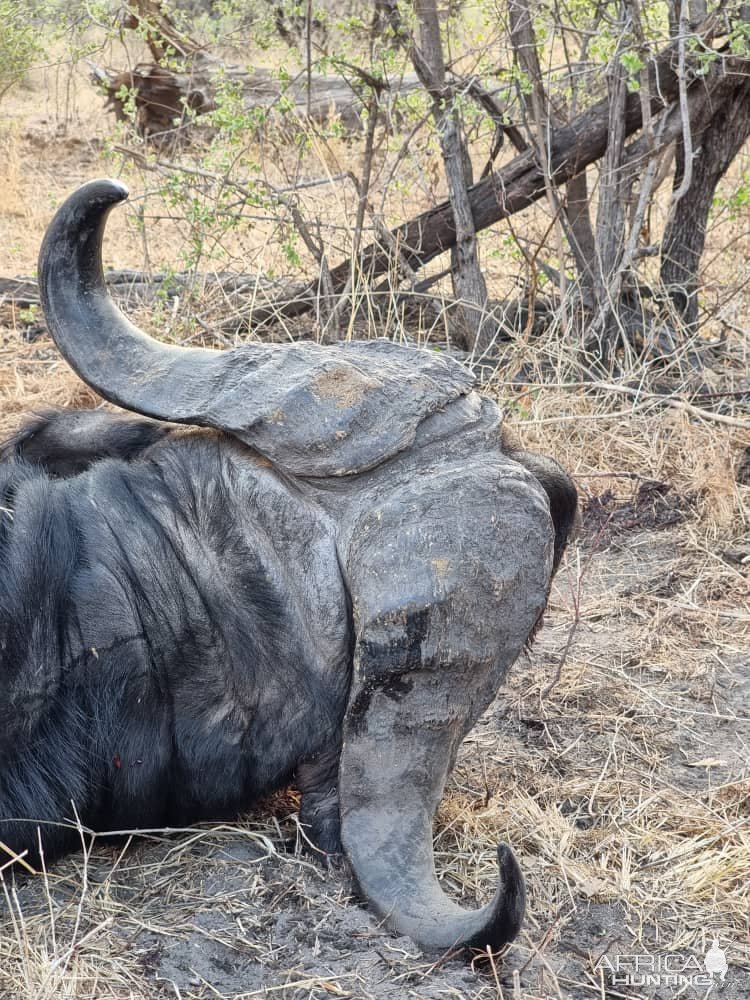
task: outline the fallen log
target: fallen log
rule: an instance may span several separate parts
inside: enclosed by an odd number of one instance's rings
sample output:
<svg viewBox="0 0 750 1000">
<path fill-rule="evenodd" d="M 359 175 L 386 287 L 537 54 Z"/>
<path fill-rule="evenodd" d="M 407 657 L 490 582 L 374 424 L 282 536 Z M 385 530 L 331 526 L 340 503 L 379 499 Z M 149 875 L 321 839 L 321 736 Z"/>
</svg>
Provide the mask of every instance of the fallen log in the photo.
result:
<svg viewBox="0 0 750 1000">
<path fill-rule="evenodd" d="M 155 63 L 142 63 L 127 71 L 116 73 L 91 64 L 92 79 L 107 97 L 106 107 L 114 112 L 119 121 L 131 120 L 131 100 L 135 109 L 135 127 L 141 136 L 151 138 L 172 135 L 179 127 L 194 124 L 193 119 L 216 109 L 218 91 L 228 86 L 239 89 L 245 109 L 265 109 L 281 124 L 308 120 L 321 125 L 336 119 L 347 133 L 356 133 L 362 128 L 361 114 L 364 104 L 354 80 L 350 81 L 341 76 L 302 73 L 286 83 L 264 68 L 247 69 L 226 65 L 199 51 L 190 57 L 184 70 L 179 72 Z M 415 74 L 404 76 L 381 88 L 381 112 L 389 115 L 389 99 L 419 90 L 420 84 Z"/>
<path fill-rule="evenodd" d="M 111 295 L 123 308 L 132 309 L 153 303 L 157 297 L 169 302 L 188 295 L 209 305 L 215 299 L 221 303 L 223 312 L 244 309 L 251 301 L 271 301 L 283 292 L 288 298 L 294 294 L 287 283 L 257 274 L 242 274 L 221 272 L 152 273 L 130 269 L 110 269 L 105 274 L 105 280 Z M 6 306 L 16 310 L 32 308 L 40 304 L 38 284 L 34 279 L 25 277 L 0 278 L 0 308 Z"/>
<path fill-rule="evenodd" d="M 469 192 L 475 227 L 479 231 L 531 205 L 545 195 L 544 169 L 534 149 L 530 148 L 498 171 L 494 171 L 471 187 Z M 551 131 L 548 170 L 553 183 L 559 186 L 571 180 L 600 158 L 606 150 L 608 137 L 609 99 L 603 98 L 569 124 Z M 456 235 L 450 202 L 446 201 L 391 231 L 391 235 L 401 254 L 413 269 L 419 268 L 455 245 Z M 678 99 L 679 81 L 677 70 L 677 41 L 667 47 L 655 58 L 650 68 L 652 100 L 651 112 L 654 116 Z M 386 272 L 391 265 L 391 254 L 377 242 L 362 250 L 358 266 L 367 276 L 376 277 Z M 695 101 L 709 101 L 712 89 L 719 86 L 724 73 L 716 67 L 706 75 L 694 79 L 688 91 Z M 641 104 L 639 93 L 628 93 L 625 111 L 625 136 L 630 137 L 642 127 Z M 344 261 L 330 271 L 335 290 L 342 290 L 351 271 L 351 261 Z M 695 34 L 706 45 L 717 30 L 717 22 L 710 18 Z"/>
<path fill-rule="evenodd" d="M 39 295 L 37 283 L 33 279 L 20 277 L 16 278 L 0 278 L 0 306 L 8 303 L 16 309 L 27 309 L 39 304 Z"/>
<path fill-rule="evenodd" d="M 189 316 L 191 320 L 204 329 L 206 337 L 224 343 L 231 342 L 241 329 L 251 303 L 266 302 L 266 322 L 253 325 L 255 334 L 269 327 L 264 336 L 273 341 L 279 334 L 272 303 L 283 291 L 287 300 L 293 300 L 295 291 L 291 283 L 254 273 L 240 274 L 221 272 L 152 273 L 131 269 L 113 270 L 105 272 L 105 281 L 112 297 L 126 312 L 151 305 L 158 299 L 169 304 L 190 296 Z M 377 294 L 368 300 L 367 318 L 371 318 L 374 309 L 384 317 L 396 312 L 407 325 L 419 329 L 424 328 L 424 316 L 427 312 L 433 320 L 444 312 L 449 314 L 458 307 L 454 300 L 429 295 L 428 290 L 443 274 L 420 281 L 409 291 L 384 290 L 381 300 Z M 46 331 L 41 312 L 36 311 L 40 304 L 37 281 L 27 277 L 0 278 L 0 321 L 8 321 L 5 310 L 13 317 L 12 325 L 22 328 L 25 339 L 34 339 Z M 543 300 L 536 300 L 534 316 L 529 317 L 528 304 L 523 297 L 501 301 L 490 300 L 487 307 L 494 315 L 500 340 L 506 340 L 528 329 L 533 335 L 542 331 L 552 308 Z M 306 297 L 307 286 L 297 283 L 296 292 Z M 312 331 L 299 331 L 299 336 L 311 335 Z M 289 331 L 284 329 L 282 335 L 285 340 Z"/>
</svg>

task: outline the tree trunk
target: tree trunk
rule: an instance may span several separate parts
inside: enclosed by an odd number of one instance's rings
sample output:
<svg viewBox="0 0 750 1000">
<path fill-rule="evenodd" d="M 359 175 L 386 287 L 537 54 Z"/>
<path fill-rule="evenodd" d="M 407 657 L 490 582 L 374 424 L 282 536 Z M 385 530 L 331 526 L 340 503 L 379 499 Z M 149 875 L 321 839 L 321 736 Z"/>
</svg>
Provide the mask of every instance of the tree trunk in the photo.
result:
<svg viewBox="0 0 750 1000">
<path fill-rule="evenodd" d="M 692 164 L 691 183 L 684 196 L 673 206 L 662 242 L 661 278 L 676 309 L 688 329 L 695 329 L 698 318 L 698 270 L 705 243 L 706 226 L 716 187 L 722 177 L 750 134 L 750 80 L 738 75 L 735 90 L 724 102 L 715 107 L 713 116 L 703 130 L 693 134 L 693 147 L 696 151 Z M 680 143 L 677 150 L 677 165 L 674 180 L 674 191 L 681 188 L 685 167 L 684 146 Z"/>
<path fill-rule="evenodd" d="M 417 74 L 432 100 L 432 112 L 441 148 L 456 236 L 452 252 L 452 278 L 454 294 L 458 304 L 458 330 L 464 347 L 485 350 L 493 338 L 494 332 L 487 314 L 487 286 L 479 264 L 475 226 L 468 191 L 472 181 L 471 162 L 452 93 L 446 86 L 444 60 L 437 9 L 435 0 L 415 0 L 414 6 L 419 29 L 419 47 L 412 46 L 412 57 Z"/>
<path fill-rule="evenodd" d="M 550 129 L 559 128 L 562 123 L 545 90 L 537 50 L 537 40 L 529 0 L 510 0 L 508 8 L 510 35 L 516 61 L 529 86 L 522 89 L 521 97 L 524 103 L 529 130 L 536 145 L 541 163 L 547 165 Z M 554 183 L 547 168 L 545 181 L 552 214 L 559 214 L 569 244 L 574 256 L 582 284 L 589 290 L 593 284 L 593 266 L 595 251 L 594 237 L 589 212 L 589 201 L 585 171 L 569 181 L 565 198 L 560 201 L 554 191 Z M 560 273 L 564 275 L 564 264 L 560 259 Z"/>
<path fill-rule="evenodd" d="M 623 118 L 627 95 L 627 70 L 619 58 L 620 50 L 619 45 L 607 72 L 609 108 L 608 141 L 601 168 L 599 201 L 595 233 L 596 255 L 593 291 L 596 302 L 596 314 L 588 337 L 586 346 L 605 367 L 609 368 L 619 336 L 619 307 L 620 293 L 619 282 L 615 280 L 618 273 L 625 242 L 625 213 L 628 191 L 627 176 L 629 172 L 623 169 L 626 136 Z M 619 36 L 623 39 L 625 18 L 624 4 L 620 4 Z"/>
</svg>

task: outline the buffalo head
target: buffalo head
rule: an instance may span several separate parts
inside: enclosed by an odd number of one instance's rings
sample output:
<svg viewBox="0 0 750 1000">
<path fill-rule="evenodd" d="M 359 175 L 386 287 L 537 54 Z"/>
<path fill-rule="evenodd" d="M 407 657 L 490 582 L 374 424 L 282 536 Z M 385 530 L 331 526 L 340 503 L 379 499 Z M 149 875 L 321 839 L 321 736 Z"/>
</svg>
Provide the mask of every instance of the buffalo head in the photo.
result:
<svg viewBox="0 0 750 1000">
<path fill-rule="evenodd" d="M 76 437 L 69 438 L 64 417 L 17 439 L 16 453 L 48 471 L 0 471 L 0 490 L 24 499 L 24 518 L 45 522 L 50 598 L 32 571 L 34 531 L 0 525 L 0 565 L 11 550 L 31 568 L 0 594 L 0 627 L 14 636 L 8 704 L 22 715 L 33 702 L 34 720 L 20 720 L 17 758 L 29 770 L 22 742 L 54 730 L 55 719 L 90 715 L 73 759 L 87 766 L 43 800 L 50 820 L 74 797 L 94 825 L 158 824 L 168 783 L 182 822 L 242 805 L 294 778 L 302 791 L 301 818 L 320 847 L 345 853 L 364 897 L 391 927 L 428 948 L 500 946 L 516 936 L 524 910 L 523 878 L 508 846 L 498 847 L 500 878 L 495 898 L 479 910 L 465 910 L 446 897 L 435 874 L 431 822 L 462 739 L 489 702 L 541 617 L 553 573 L 576 517 L 576 490 L 556 463 L 509 446 L 496 403 L 475 393 L 471 375 L 452 359 L 384 341 L 330 346 L 244 344 L 226 352 L 163 345 L 133 326 L 109 300 L 100 261 L 105 219 L 128 192 L 117 181 L 93 181 L 76 192 L 57 212 L 41 248 L 39 279 L 46 320 L 58 347 L 78 374 L 105 399 L 141 416 L 126 434 L 127 419 L 97 417 L 84 448 L 85 418 L 75 417 Z M 0 841 L 24 846 L 10 815 L 38 819 L 41 806 L 17 793 L 18 771 L 0 762 Z M 158 749 L 135 781 L 109 766 L 115 730 L 121 740 Z M 34 669 L 12 616 L 21 594 L 39 594 Z M 54 686 L 46 685 L 38 653 L 55 645 Z M 151 434 L 142 416 L 171 424 L 168 432 Z M 85 666 L 88 650 L 100 643 L 96 671 Z M 192 436 L 174 428 L 177 423 L 212 429 Z M 54 556 L 65 535 L 64 575 Z M 148 696 L 131 697 L 136 679 Z M 158 572 L 170 574 L 167 593 Z"/>
</svg>

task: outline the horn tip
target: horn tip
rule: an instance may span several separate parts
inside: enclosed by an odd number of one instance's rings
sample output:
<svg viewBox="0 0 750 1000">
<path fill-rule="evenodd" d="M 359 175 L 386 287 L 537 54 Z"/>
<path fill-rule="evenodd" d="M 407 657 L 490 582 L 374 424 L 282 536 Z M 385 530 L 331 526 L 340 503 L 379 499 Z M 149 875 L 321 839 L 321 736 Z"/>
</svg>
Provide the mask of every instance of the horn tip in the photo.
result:
<svg viewBox="0 0 750 1000">
<path fill-rule="evenodd" d="M 77 209 L 82 208 L 89 208 L 98 209 L 113 206 L 126 200 L 129 195 L 129 188 L 122 182 L 113 178 L 100 178 L 84 183 L 66 199 L 62 207 L 71 206 Z"/>
<path fill-rule="evenodd" d="M 494 902 L 494 913 L 490 921 L 472 938 L 466 944 L 469 950 L 484 950 L 488 947 L 497 952 L 516 938 L 522 926 L 526 901 L 525 883 L 519 864 L 509 845 L 500 842 L 497 847 L 497 854 L 499 869 L 499 886 Z"/>
<path fill-rule="evenodd" d="M 502 909 L 497 929 L 503 944 L 513 940 L 519 932 L 522 924 L 525 911 L 526 901 L 525 881 L 519 864 L 510 846 L 504 842 L 497 845 L 497 854 L 503 901 Z"/>
<path fill-rule="evenodd" d="M 127 186 L 119 180 L 112 178 L 106 178 L 99 181 L 92 182 L 101 186 L 101 192 L 103 196 L 107 196 L 111 200 L 113 204 L 124 201 L 129 197 L 129 190 Z"/>
</svg>

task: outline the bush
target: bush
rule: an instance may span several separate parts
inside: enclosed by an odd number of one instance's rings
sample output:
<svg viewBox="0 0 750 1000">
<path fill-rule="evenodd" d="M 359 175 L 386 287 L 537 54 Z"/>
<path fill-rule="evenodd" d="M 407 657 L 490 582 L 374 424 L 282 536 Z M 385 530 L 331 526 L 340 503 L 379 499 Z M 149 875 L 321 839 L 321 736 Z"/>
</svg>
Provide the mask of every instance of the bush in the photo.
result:
<svg viewBox="0 0 750 1000">
<path fill-rule="evenodd" d="M 15 0 L 0 0 L 0 24 L 3 28 L 0 32 L 0 100 L 15 85 L 21 81 L 43 50 L 38 38 L 38 28 L 31 20 L 27 11 Z"/>
</svg>

